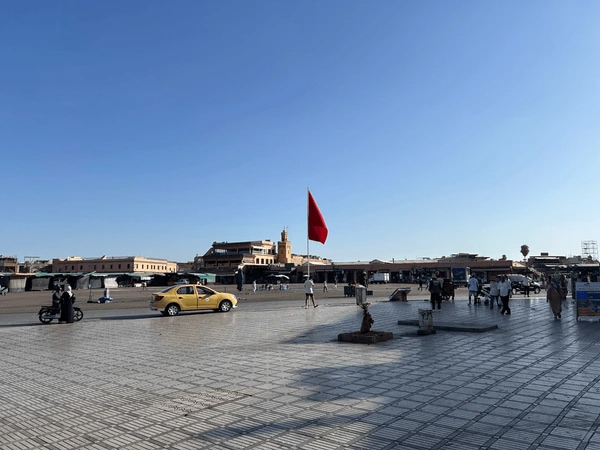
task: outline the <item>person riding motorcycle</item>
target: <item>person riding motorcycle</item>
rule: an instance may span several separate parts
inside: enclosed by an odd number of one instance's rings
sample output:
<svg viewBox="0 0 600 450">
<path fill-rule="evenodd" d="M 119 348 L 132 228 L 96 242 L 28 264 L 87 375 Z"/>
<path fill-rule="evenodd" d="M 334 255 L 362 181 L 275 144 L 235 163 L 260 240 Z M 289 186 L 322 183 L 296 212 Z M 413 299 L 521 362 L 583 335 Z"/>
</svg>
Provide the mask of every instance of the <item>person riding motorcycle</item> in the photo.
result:
<svg viewBox="0 0 600 450">
<path fill-rule="evenodd" d="M 61 293 L 61 289 L 57 284 L 52 295 L 52 307 L 57 313 L 60 309 Z"/>
</svg>

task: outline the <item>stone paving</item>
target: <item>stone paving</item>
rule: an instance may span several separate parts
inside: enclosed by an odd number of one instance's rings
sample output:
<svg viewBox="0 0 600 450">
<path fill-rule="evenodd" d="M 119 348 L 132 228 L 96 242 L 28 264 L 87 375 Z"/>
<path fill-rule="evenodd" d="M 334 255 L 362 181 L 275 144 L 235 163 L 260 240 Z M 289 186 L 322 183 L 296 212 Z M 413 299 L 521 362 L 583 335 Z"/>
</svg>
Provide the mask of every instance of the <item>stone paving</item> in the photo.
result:
<svg viewBox="0 0 600 450">
<path fill-rule="evenodd" d="M 483 305 L 469 307 L 464 299 L 443 303 L 441 311 L 434 311 L 434 321 L 499 325 L 497 330 L 484 333 L 442 331 L 430 336 L 416 336 L 416 327 L 398 326 L 398 320 L 417 318 L 417 309 L 429 306 L 423 301 L 398 302 L 378 301 L 371 306 L 375 330 L 392 331 L 395 339 L 374 346 L 336 342 L 337 334 L 359 329 L 362 311 L 349 299 L 304 310 L 302 298 L 295 304 L 274 302 L 255 308 L 242 304 L 234 312 L 189 314 L 172 318 L 143 314 L 115 317 L 87 314 L 81 323 L 40 325 L 35 316 L 0 316 L 0 449 L 258 449 L 268 450 L 285 449 L 498 449 L 600 449 L 600 323 L 576 322 L 573 304 L 566 302 L 562 320 L 554 320 L 544 297 L 512 300 L 512 316 L 502 316 Z"/>
</svg>

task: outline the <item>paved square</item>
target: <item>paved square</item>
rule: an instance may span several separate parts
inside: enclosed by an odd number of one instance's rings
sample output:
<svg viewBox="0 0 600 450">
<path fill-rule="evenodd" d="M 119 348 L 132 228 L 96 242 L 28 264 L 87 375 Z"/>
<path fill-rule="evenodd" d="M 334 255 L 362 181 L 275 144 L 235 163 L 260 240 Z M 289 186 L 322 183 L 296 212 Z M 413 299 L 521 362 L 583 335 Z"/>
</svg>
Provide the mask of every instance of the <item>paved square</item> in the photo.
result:
<svg viewBox="0 0 600 450">
<path fill-rule="evenodd" d="M 600 449 L 600 323 L 576 322 L 572 302 L 566 301 L 562 320 L 554 320 L 544 297 L 512 300 L 512 316 L 502 316 L 483 305 L 469 307 L 464 299 L 443 303 L 441 311 L 434 311 L 434 321 L 499 325 L 498 330 L 481 333 L 442 331 L 430 336 L 416 336 L 416 327 L 398 326 L 398 320 L 418 319 L 418 309 L 430 305 L 422 301 L 374 303 L 370 310 L 375 320 L 373 329 L 394 332 L 394 339 L 374 346 L 336 342 L 338 333 L 359 330 L 362 310 L 350 301 L 325 303 L 316 309 L 302 309 L 303 301 L 268 303 L 252 309 L 241 303 L 238 309 L 227 314 L 201 313 L 169 318 L 149 315 L 116 317 L 87 314 L 81 322 L 70 325 L 40 325 L 35 316 L 24 316 L 21 324 L 10 323 L 0 316 L 0 449 L 271 449 L 542 449 Z"/>
</svg>

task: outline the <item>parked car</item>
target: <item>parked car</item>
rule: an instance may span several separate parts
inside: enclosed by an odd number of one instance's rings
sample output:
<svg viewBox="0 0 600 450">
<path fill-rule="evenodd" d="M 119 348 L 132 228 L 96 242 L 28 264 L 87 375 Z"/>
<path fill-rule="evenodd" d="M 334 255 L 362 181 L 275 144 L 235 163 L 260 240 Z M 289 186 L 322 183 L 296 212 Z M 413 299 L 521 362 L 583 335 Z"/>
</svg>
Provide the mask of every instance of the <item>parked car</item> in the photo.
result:
<svg viewBox="0 0 600 450">
<path fill-rule="evenodd" d="M 511 285 L 513 294 L 522 293 L 524 292 L 523 282 L 526 277 L 529 281 L 529 289 L 531 293 L 538 294 L 541 292 L 541 287 L 540 283 L 534 281 L 524 275 L 515 274 L 511 274 L 506 277 L 511 281 Z"/>
<path fill-rule="evenodd" d="M 219 292 L 206 286 L 200 285 L 188 284 L 168 287 L 157 293 L 152 294 L 152 298 L 150 304 L 150 309 L 159 311 L 166 316 L 176 316 L 181 311 L 213 310 L 223 312 L 227 312 L 237 307 L 237 299 L 235 295 L 228 293 Z"/>
<path fill-rule="evenodd" d="M 529 289 L 530 293 L 538 294 L 540 293 L 542 288 L 540 284 L 538 282 L 530 281 Z M 514 294 L 520 293 L 524 293 L 524 287 L 521 282 L 511 282 L 513 293 Z"/>
</svg>

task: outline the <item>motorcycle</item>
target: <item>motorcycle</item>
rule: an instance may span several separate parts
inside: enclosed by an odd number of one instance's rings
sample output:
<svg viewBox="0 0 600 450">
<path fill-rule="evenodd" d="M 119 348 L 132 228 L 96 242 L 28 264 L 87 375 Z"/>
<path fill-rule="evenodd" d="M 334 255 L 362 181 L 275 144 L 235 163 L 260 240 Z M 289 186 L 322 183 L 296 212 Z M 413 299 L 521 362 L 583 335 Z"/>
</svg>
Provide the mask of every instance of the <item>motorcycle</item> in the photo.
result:
<svg viewBox="0 0 600 450">
<path fill-rule="evenodd" d="M 52 322 L 52 320 L 60 318 L 60 307 L 50 306 L 42 306 L 38 314 L 39 319 L 42 324 L 48 324 Z M 78 307 L 73 307 L 73 317 L 74 321 L 80 321 L 83 317 L 83 311 Z"/>
</svg>

